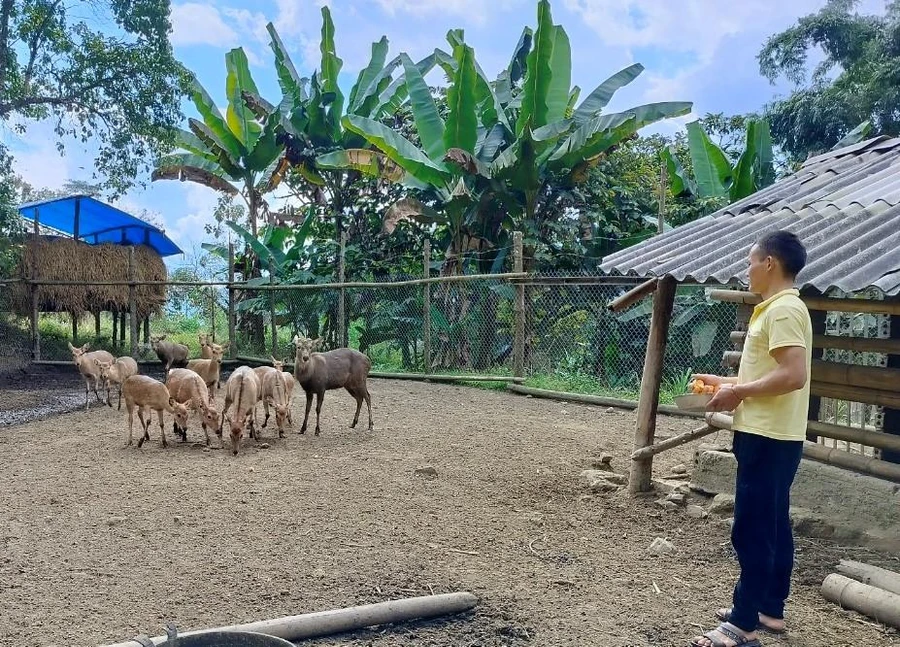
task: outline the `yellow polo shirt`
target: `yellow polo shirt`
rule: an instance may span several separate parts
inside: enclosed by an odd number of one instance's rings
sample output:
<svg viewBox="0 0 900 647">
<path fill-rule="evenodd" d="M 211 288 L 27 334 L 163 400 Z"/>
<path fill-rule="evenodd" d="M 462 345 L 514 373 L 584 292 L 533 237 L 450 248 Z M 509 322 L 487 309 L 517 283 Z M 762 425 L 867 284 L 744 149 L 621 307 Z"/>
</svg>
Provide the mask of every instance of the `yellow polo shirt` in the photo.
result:
<svg viewBox="0 0 900 647">
<path fill-rule="evenodd" d="M 795 441 L 805 440 L 806 436 L 810 389 L 810 380 L 812 341 L 812 325 L 807 307 L 800 298 L 798 289 L 790 289 L 779 292 L 756 306 L 750 320 L 738 372 L 738 383 L 748 383 L 761 378 L 777 368 L 778 364 L 770 353 L 777 348 L 796 346 L 806 348 L 807 381 L 803 388 L 778 396 L 746 398 L 734 411 L 733 428 L 739 431 L 761 435 L 778 440 Z"/>
</svg>

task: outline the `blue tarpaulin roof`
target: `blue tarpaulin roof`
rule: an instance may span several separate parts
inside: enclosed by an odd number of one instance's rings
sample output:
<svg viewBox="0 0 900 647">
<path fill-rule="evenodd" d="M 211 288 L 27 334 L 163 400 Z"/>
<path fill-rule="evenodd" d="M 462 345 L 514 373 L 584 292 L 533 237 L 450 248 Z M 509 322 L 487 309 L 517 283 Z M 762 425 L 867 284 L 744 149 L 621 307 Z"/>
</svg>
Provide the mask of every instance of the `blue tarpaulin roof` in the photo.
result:
<svg viewBox="0 0 900 647">
<path fill-rule="evenodd" d="M 31 220 L 37 219 L 38 223 L 70 235 L 74 238 L 89 244 L 99 244 L 106 243 L 126 245 L 146 245 L 152 248 L 162 257 L 183 253 L 181 249 L 158 228 L 119 209 L 86 195 L 74 195 L 61 198 L 24 204 L 19 207 L 19 212 L 22 217 Z"/>
</svg>

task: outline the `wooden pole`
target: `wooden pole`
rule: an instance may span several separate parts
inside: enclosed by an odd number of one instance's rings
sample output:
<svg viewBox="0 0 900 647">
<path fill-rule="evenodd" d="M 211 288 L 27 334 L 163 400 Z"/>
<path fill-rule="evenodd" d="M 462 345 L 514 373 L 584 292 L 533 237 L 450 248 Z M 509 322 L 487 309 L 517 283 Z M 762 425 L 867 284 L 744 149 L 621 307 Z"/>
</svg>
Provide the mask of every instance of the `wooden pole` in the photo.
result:
<svg viewBox="0 0 900 647">
<path fill-rule="evenodd" d="M 273 290 L 270 294 L 270 309 L 271 331 L 271 352 L 273 357 L 278 357 L 278 346 L 277 331 L 275 294 Z M 269 261 L 269 273 L 270 285 L 275 285 L 275 267 L 274 260 L 270 258 Z"/>
<path fill-rule="evenodd" d="M 114 349 L 118 348 L 119 344 L 118 332 L 119 328 L 119 313 L 114 311 L 110 313 L 112 318 L 112 344 Z"/>
<path fill-rule="evenodd" d="M 525 284 L 517 284 L 515 288 L 516 292 L 514 308 L 513 368 L 514 377 L 523 377 L 524 373 L 525 338 Z M 523 239 L 522 232 L 517 231 L 513 233 L 514 273 L 523 273 Z"/>
<path fill-rule="evenodd" d="M 664 220 L 666 204 L 667 190 L 667 166 L 665 162 L 662 162 L 660 169 L 659 204 L 658 215 L 658 234 L 662 234 L 664 231 L 665 220 Z"/>
<path fill-rule="evenodd" d="M 893 351 L 888 353 L 887 362 L 887 367 L 895 370 L 900 368 L 900 316 L 892 315 L 889 321 L 889 339 L 881 340 L 896 346 Z M 900 440 L 900 407 L 895 406 L 885 408 L 883 416 L 883 427 L 886 433 L 894 435 Z M 881 455 L 882 460 L 900 465 L 900 449 L 884 450 Z"/>
<path fill-rule="evenodd" d="M 809 311 L 814 337 L 824 335 L 826 328 L 826 321 L 827 313 L 823 311 Z M 809 400 L 807 415 L 808 422 L 818 422 L 820 417 L 822 400 L 821 396 L 811 394 Z M 815 344 L 811 350 L 811 354 L 813 361 L 823 361 L 825 356 L 824 349 L 815 347 Z M 817 442 L 818 436 L 808 426 L 806 439 L 812 442 Z"/>
<path fill-rule="evenodd" d="M 346 288 L 341 287 L 339 291 L 338 297 L 338 325 L 337 329 L 338 335 L 338 343 L 340 347 L 346 347 L 348 343 L 346 307 Z M 346 231 L 342 231 L 340 240 L 339 263 L 339 275 L 338 279 L 340 284 L 344 284 L 346 276 L 346 249 L 347 235 Z"/>
<path fill-rule="evenodd" d="M 640 460 L 648 458 L 667 450 L 720 431 L 721 430 L 704 423 L 704 425 L 693 430 L 678 435 L 655 444 L 633 452 L 631 455 L 632 460 Z"/>
<path fill-rule="evenodd" d="M 429 373 L 432 368 L 432 353 L 431 288 L 430 284 L 423 285 L 423 356 L 424 372 Z M 423 262 L 423 278 L 430 278 L 431 247 L 430 240 L 424 241 Z"/>
<path fill-rule="evenodd" d="M 821 588 L 821 593 L 824 598 L 839 605 L 843 608 L 857 611 L 880 622 L 900 629 L 900 596 L 856 581 L 839 574 L 831 573 L 825 579 Z"/>
<path fill-rule="evenodd" d="M 619 312 L 626 309 L 649 295 L 657 289 L 658 280 L 653 278 L 635 287 L 609 303 L 608 308 L 613 312 Z"/>
<path fill-rule="evenodd" d="M 900 595 L 900 573 L 875 566 L 851 560 L 841 560 L 837 570 L 840 573 L 848 577 L 874 587 L 896 594 Z"/>
<path fill-rule="evenodd" d="M 639 450 L 652 445 L 654 441 L 660 388 L 670 321 L 673 309 L 677 283 L 673 277 L 667 275 L 659 280 L 659 284 L 654 294 L 653 308 L 641 383 L 638 408 L 636 414 L 634 449 Z M 652 457 L 633 461 L 629 477 L 629 493 L 636 494 L 649 491 L 652 486 Z"/>
<path fill-rule="evenodd" d="M 119 334 L 119 347 L 124 349 L 125 345 L 126 329 L 126 321 L 127 313 L 123 311 L 118 315 L 120 319 Z"/>
<path fill-rule="evenodd" d="M 235 289 L 233 285 L 235 277 L 235 259 L 234 246 L 233 242 L 229 242 L 228 253 L 228 262 L 229 266 L 228 273 L 229 280 L 228 293 L 228 313 L 227 317 L 228 321 L 229 349 L 229 355 L 233 360 L 237 354 L 236 331 L 236 316 Z"/>
<path fill-rule="evenodd" d="M 129 253 L 128 257 L 129 295 L 130 352 L 132 358 L 137 359 L 138 355 L 138 322 L 136 292 L 136 282 L 137 278 L 134 246 L 128 246 Z"/>
<path fill-rule="evenodd" d="M 94 313 L 95 333 L 95 339 L 100 337 L 101 329 L 101 313 L 98 311 Z"/>
<path fill-rule="evenodd" d="M 555 391 L 522 386 L 517 384 L 507 384 L 507 390 L 520 394 L 566 402 L 575 402 L 585 404 L 634 410 L 638 408 L 638 402 L 636 401 L 605 396 Z M 704 414 L 680 409 L 672 405 L 659 405 L 658 412 L 667 415 L 691 418 L 703 418 Z"/>
<path fill-rule="evenodd" d="M 32 350 L 32 357 L 35 362 L 41 360 L 40 335 L 39 325 L 40 311 L 40 303 L 39 286 L 37 282 L 39 274 L 40 257 L 39 252 L 39 210 L 35 207 L 33 237 L 34 235 L 34 244 L 31 273 L 31 303 L 32 307 L 31 318 Z"/>
<path fill-rule="evenodd" d="M 143 326 L 144 330 L 143 335 L 143 340 L 145 344 L 149 344 L 150 340 L 150 318 L 149 316 L 144 319 Z"/>
</svg>

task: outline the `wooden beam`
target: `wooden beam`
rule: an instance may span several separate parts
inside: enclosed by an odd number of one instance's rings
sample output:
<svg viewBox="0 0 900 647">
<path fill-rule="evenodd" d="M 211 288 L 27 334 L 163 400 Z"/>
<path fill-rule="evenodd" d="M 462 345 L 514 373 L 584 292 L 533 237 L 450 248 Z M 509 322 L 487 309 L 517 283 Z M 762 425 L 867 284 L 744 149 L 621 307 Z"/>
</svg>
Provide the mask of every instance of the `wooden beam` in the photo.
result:
<svg viewBox="0 0 900 647">
<path fill-rule="evenodd" d="M 516 377 L 522 377 L 524 373 L 525 349 L 525 284 L 516 284 L 515 289 L 514 316 L 513 355 L 513 372 Z M 522 232 L 517 231 L 513 233 L 514 273 L 523 274 L 524 261 L 523 256 L 523 237 Z"/>
<path fill-rule="evenodd" d="M 879 406 L 900 409 L 900 394 L 889 391 L 871 389 L 818 382 L 814 380 L 811 384 L 811 394 L 834 399 L 871 404 Z"/>
<path fill-rule="evenodd" d="M 891 449 L 895 451 L 900 451 L 900 435 L 860 428 L 821 422 L 810 420 L 807 427 L 814 435 L 847 442 L 859 443 L 863 445 L 880 449 Z"/>
<path fill-rule="evenodd" d="M 646 349 L 635 427 L 634 449 L 638 450 L 653 445 L 654 441 L 659 396 L 665 352 L 677 285 L 676 280 L 669 275 L 658 281 L 654 297 L 649 336 Z M 629 493 L 634 494 L 649 491 L 652 486 L 652 456 L 632 462 L 629 478 Z"/>
<path fill-rule="evenodd" d="M 423 286 L 423 366 L 426 374 L 432 370 L 432 330 L 431 307 L 431 286 L 427 284 Z M 430 240 L 425 239 L 423 249 L 423 278 L 430 278 L 431 272 L 431 247 Z"/>
<path fill-rule="evenodd" d="M 889 300 L 878 300 L 847 298 L 831 298 L 819 296 L 803 296 L 801 297 L 809 310 L 879 314 L 900 315 L 900 302 Z M 750 305 L 757 305 L 761 300 L 759 296 L 746 291 L 713 289 L 707 291 L 707 296 L 711 299 L 726 302 Z"/>
<path fill-rule="evenodd" d="M 613 312 L 619 312 L 627 308 L 641 300 L 655 291 L 659 283 L 659 279 L 653 278 L 637 286 L 609 303 L 608 308 Z"/>
<path fill-rule="evenodd" d="M 813 335 L 813 348 L 828 348 L 858 352 L 867 352 L 900 355 L 900 339 L 870 338 L 847 337 L 831 335 Z"/>
<path fill-rule="evenodd" d="M 816 381 L 849 386 L 900 393 L 900 369 L 840 363 L 813 359 L 812 364 L 812 378 Z"/>
<path fill-rule="evenodd" d="M 632 452 L 631 457 L 632 460 L 639 460 L 650 457 L 667 450 L 720 431 L 721 430 L 704 423 L 704 425 L 693 430 L 681 434 L 644 448 Z"/>
<path fill-rule="evenodd" d="M 889 625 L 900 630 L 900 595 L 895 594 L 851 579 L 836 573 L 831 573 L 824 579 L 820 592 L 825 599 L 838 605 L 842 608 L 857 611 L 875 620 L 880 624 Z"/>
<path fill-rule="evenodd" d="M 837 568 L 838 572 L 846 576 L 874 587 L 900 595 L 900 573 L 860 562 L 851 560 L 841 560 Z"/>
</svg>

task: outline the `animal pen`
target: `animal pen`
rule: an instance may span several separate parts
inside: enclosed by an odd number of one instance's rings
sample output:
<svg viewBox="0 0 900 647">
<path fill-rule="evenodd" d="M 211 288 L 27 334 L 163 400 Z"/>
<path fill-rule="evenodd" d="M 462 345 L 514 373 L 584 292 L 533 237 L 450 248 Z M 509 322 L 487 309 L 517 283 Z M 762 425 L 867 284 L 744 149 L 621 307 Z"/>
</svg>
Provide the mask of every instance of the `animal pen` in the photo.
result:
<svg viewBox="0 0 900 647">
<path fill-rule="evenodd" d="M 729 288 L 746 285 L 746 257 L 753 243 L 767 233 L 781 229 L 793 231 L 807 246 L 809 262 L 796 280 L 813 322 L 814 341 L 808 431 L 804 457 L 900 483 L 900 229 L 900 139 L 878 138 L 807 160 L 799 171 L 771 186 L 716 213 L 605 258 L 603 269 L 649 280 L 611 304 L 613 310 L 623 309 L 652 294 L 653 312 L 642 377 L 629 485 L 632 494 L 650 490 L 653 455 L 720 430 L 731 430 L 732 416 L 720 413 L 706 415 L 706 425 L 678 437 L 654 443 L 660 381 L 677 285 L 686 280 Z M 738 289 L 711 289 L 709 298 L 737 305 L 736 328 L 729 336 L 736 349 L 723 353 L 723 367 L 736 368 L 756 296 Z"/>
</svg>

